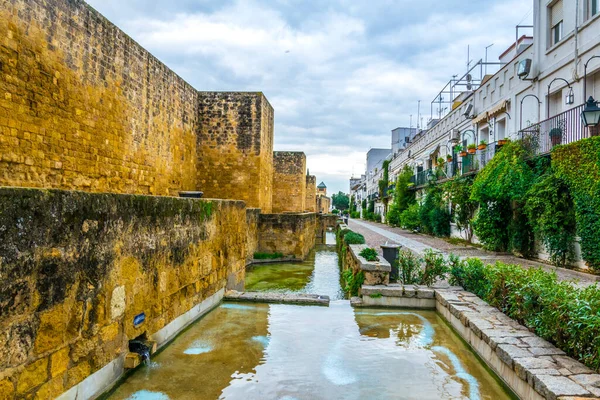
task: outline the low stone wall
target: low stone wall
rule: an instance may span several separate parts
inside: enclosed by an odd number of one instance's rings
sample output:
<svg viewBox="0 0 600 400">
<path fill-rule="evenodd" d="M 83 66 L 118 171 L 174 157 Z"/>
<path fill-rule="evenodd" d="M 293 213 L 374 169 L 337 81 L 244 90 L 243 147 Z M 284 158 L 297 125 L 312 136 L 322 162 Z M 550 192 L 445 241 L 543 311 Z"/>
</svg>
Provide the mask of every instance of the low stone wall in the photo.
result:
<svg viewBox="0 0 600 400">
<path fill-rule="evenodd" d="M 381 257 L 379 261 L 372 262 L 359 255 L 362 250 L 369 247 L 366 245 L 350 245 L 344 244 L 344 247 L 348 250 L 342 251 L 343 261 L 343 268 L 346 269 L 350 268 L 354 272 L 355 276 L 361 270 L 364 274 L 364 285 L 389 285 L 389 277 L 391 270 L 391 265 L 386 260 Z"/>
<path fill-rule="evenodd" d="M 435 290 L 424 286 L 412 285 L 391 284 L 387 286 L 371 286 L 363 285 L 361 289 L 362 300 L 357 306 L 397 307 L 400 308 L 423 309 L 436 310 Z"/>
<path fill-rule="evenodd" d="M 246 264 L 252 263 L 253 258 L 254 254 L 258 249 L 258 225 L 259 221 L 260 209 L 256 208 L 247 208 L 246 211 L 247 240 L 246 241 L 247 245 Z"/>
<path fill-rule="evenodd" d="M 436 309 L 471 346 L 508 386 L 522 399 L 572 399 L 576 397 L 597 398 L 600 394 L 600 376 L 579 362 L 565 355 L 563 351 L 532 333 L 526 328 L 469 292 L 448 290 L 436 290 Z"/>
<path fill-rule="evenodd" d="M 260 214 L 258 225 L 258 252 L 271 253 L 281 253 L 285 256 L 292 256 L 298 259 L 304 259 L 315 245 L 315 235 L 317 223 L 317 218 L 315 213 L 286 213 L 284 214 Z"/>
<path fill-rule="evenodd" d="M 0 188 L 0 274 L 3 283 L 0 287 L 0 392 L 4 398 L 54 398 L 79 384 L 87 377 L 98 371 L 88 382 L 97 378 L 95 385 L 87 386 L 85 398 L 95 396 L 94 389 L 102 390 L 122 373 L 122 360 L 128 349 L 127 341 L 144 334 L 162 344 L 218 300 L 229 282 L 231 286 L 238 286 L 244 279 L 247 241 L 245 204 L 240 201 L 205 200 L 15 188 Z M 144 312 L 146 320 L 134 326 L 134 318 Z"/>
</svg>

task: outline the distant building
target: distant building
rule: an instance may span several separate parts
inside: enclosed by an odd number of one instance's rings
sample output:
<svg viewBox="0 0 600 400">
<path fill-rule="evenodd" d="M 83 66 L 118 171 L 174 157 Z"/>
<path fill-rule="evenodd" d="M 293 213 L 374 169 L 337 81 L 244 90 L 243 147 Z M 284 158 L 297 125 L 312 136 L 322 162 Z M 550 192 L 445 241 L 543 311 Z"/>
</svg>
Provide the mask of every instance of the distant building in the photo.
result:
<svg viewBox="0 0 600 400">
<path fill-rule="evenodd" d="M 399 127 L 392 130 L 392 153 L 395 154 L 407 147 L 411 140 L 416 134 L 417 130 L 414 128 Z"/>
<path fill-rule="evenodd" d="M 327 187 L 323 181 L 317 186 L 316 201 L 316 208 L 317 212 L 322 213 L 328 213 L 331 208 L 331 198 L 327 197 Z"/>
</svg>

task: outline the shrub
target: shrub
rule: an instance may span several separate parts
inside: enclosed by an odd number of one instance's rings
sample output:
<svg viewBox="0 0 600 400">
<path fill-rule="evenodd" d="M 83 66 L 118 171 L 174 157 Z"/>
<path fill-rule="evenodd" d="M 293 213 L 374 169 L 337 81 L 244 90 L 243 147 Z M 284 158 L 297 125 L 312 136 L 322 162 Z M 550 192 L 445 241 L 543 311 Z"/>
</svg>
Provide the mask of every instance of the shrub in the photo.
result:
<svg viewBox="0 0 600 400">
<path fill-rule="evenodd" d="M 559 282 L 555 274 L 548 273 L 540 269 L 524 269 L 519 266 L 499 263 L 485 266 L 481 260 L 471 259 L 459 263 L 451 269 L 451 282 L 459 284 L 480 297 L 487 302 L 534 331 L 539 336 L 551 342 L 571 356 L 578 359 L 595 371 L 600 368 L 600 292 L 596 284 L 583 289 L 566 282 Z"/>
<path fill-rule="evenodd" d="M 364 248 L 359 254 L 360 256 L 364 258 L 368 261 L 377 261 L 379 260 L 378 255 L 375 249 L 371 248 Z"/>
<path fill-rule="evenodd" d="M 423 258 L 424 264 L 424 268 L 420 269 L 419 278 L 419 283 L 431 287 L 436 281 L 445 279 L 449 269 L 443 255 L 432 250 L 427 249 Z"/>
<path fill-rule="evenodd" d="M 400 217 L 401 213 L 400 211 L 394 203 L 390 207 L 386 216 L 386 220 L 388 225 L 393 226 L 400 226 Z"/>
<path fill-rule="evenodd" d="M 452 205 L 452 219 L 456 224 L 459 230 L 464 231 L 466 240 L 470 243 L 472 241 L 473 231 L 472 221 L 478 206 L 477 202 L 471 199 L 471 195 L 473 180 L 473 176 L 467 176 L 465 177 L 459 177 L 449 181 L 444 186 L 445 193 Z"/>
<path fill-rule="evenodd" d="M 275 259 L 282 258 L 285 256 L 281 253 L 268 253 L 256 252 L 255 254 L 254 252 L 253 258 L 258 260 L 263 259 Z"/>
<path fill-rule="evenodd" d="M 450 215 L 447 209 L 447 205 L 443 198 L 444 193 L 441 187 L 434 184 L 430 184 L 426 191 L 425 199 L 419 209 L 419 215 L 420 225 L 425 233 L 432 234 L 436 236 L 445 237 L 450 235 Z"/>
<path fill-rule="evenodd" d="M 414 253 L 409 250 L 401 250 L 399 253 L 398 260 L 397 265 L 398 263 L 399 273 L 398 275 L 400 282 L 406 285 L 411 284 L 415 284 L 419 283 L 420 259 L 416 257 Z"/>
<path fill-rule="evenodd" d="M 337 209 L 333 209 L 332 211 L 333 212 L 331 213 L 336 215 L 340 213 L 341 212 Z"/>
<path fill-rule="evenodd" d="M 352 231 L 348 231 L 344 236 L 344 242 L 347 244 L 364 244 L 365 242 L 364 236 L 360 234 L 356 233 Z"/>
<path fill-rule="evenodd" d="M 401 213 L 400 218 L 400 226 L 405 229 L 412 230 L 418 230 L 421 224 L 419 216 L 420 214 L 420 207 L 418 203 L 414 203 L 406 210 Z"/>
</svg>

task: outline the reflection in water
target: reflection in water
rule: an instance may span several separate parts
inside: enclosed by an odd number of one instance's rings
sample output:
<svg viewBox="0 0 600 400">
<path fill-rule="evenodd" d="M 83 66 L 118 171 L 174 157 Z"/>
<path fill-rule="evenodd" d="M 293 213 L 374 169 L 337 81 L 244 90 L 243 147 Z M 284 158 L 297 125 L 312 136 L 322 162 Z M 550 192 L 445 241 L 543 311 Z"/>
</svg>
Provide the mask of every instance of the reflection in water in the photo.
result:
<svg viewBox="0 0 600 400">
<path fill-rule="evenodd" d="M 340 268 L 338 264 L 338 256 L 333 245 L 318 245 L 309 255 L 305 261 L 299 262 L 256 264 L 247 269 L 245 281 L 245 291 L 263 291 L 293 293 L 309 293 L 329 296 L 333 300 L 345 298 L 340 285 Z"/>
<path fill-rule="evenodd" d="M 340 286 L 337 254 L 330 246 L 320 245 L 307 263 L 295 264 L 299 271 L 294 271 L 292 264 L 266 265 L 247 273 L 252 289 L 274 287 L 282 291 L 300 291 L 329 295 L 333 300 L 329 307 L 224 303 L 193 325 L 153 359 L 156 368 L 141 367 L 110 395 L 111 399 L 155 400 L 174 399 L 393 399 L 505 399 L 510 397 L 435 312 L 370 309 L 352 309 L 343 296 Z M 298 279 L 304 282 L 296 286 Z"/>
<path fill-rule="evenodd" d="M 110 395 L 114 399 L 164 399 L 168 397 L 141 397 L 146 396 L 167 396 L 171 399 L 362 399 L 505 399 L 509 397 L 472 354 L 434 312 L 383 311 L 379 309 L 352 309 L 347 300 L 333 301 L 329 307 L 319 307 L 284 305 L 244 304 L 227 303 L 217 308 L 181 335 L 167 348 L 155 357 L 160 366 L 156 369 L 140 368 Z M 209 345 L 212 351 L 196 354 L 186 354 L 187 349 Z"/>
</svg>

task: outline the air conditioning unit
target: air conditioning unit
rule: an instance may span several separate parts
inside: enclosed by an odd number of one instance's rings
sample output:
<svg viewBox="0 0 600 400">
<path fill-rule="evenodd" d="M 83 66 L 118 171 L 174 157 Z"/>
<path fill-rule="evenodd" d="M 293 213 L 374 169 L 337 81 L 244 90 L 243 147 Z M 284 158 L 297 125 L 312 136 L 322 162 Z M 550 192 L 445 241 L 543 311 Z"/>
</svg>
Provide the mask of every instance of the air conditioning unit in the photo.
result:
<svg viewBox="0 0 600 400">
<path fill-rule="evenodd" d="M 525 78 L 529 75 L 531 70 L 532 60 L 530 59 L 524 59 L 519 62 L 517 70 L 517 74 L 520 79 L 524 79 Z"/>
<path fill-rule="evenodd" d="M 465 110 L 466 111 L 462 114 L 467 118 L 471 118 L 471 114 L 473 110 L 474 107 L 472 103 L 470 103 Z"/>
<path fill-rule="evenodd" d="M 460 133 L 458 129 L 452 129 L 451 131 L 450 140 L 456 142 L 460 140 Z"/>
</svg>

